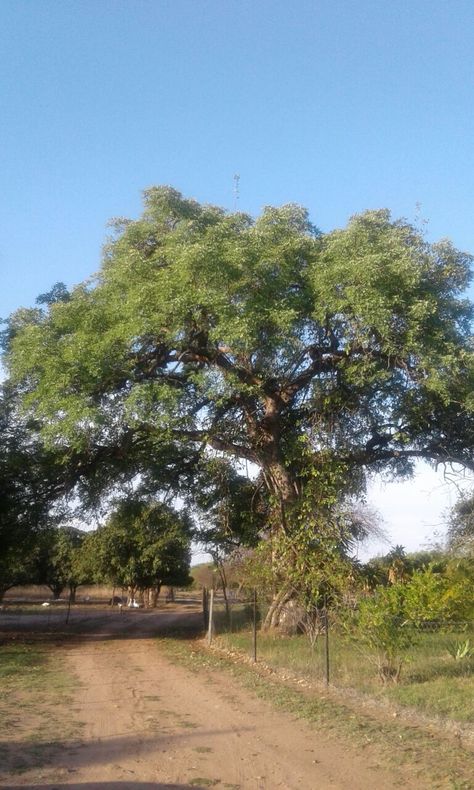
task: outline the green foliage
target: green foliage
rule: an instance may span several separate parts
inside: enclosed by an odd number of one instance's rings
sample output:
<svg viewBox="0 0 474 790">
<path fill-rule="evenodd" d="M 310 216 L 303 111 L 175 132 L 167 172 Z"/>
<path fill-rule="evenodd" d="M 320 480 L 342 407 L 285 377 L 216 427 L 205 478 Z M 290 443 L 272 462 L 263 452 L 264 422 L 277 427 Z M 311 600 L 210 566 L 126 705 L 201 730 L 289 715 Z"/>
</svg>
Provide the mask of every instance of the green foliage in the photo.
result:
<svg viewBox="0 0 474 790">
<path fill-rule="evenodd" d="M 418 625 L 428 621 L 441 621 L 450 617 L 446 599 L 448 588 L 448 583 L 445 576 L 435 572 L 429 567 L 423 570 L 416 570 L 408 582 L 402 586 L 403 593 L 404 617 L 412 623 Z"/>
<path fill-rule="evenodd" d="M 164 504 L 153 502 L 146 502 L 134 499 L 122 502 L 109 518 L 106 524 L 87 536 L 85 549 L 91 568 L 97 581 L 107 581 L 118 587 L 128 588 L 133 595 L 138 590 L 142 591 L 149 588 L 160 588 L 163 584 L 179 586 L 184 586 L 190 583 L 189 571 L 190 557 L 190 524 L 186 514 L 179 514 Z"/>
<path fill-rule="evenodd" d="M 388 681 L 398 682 L 405 652 L 414 643 L 414 635 L 412 630 L 407 627 L 407 622 L 405 618 L 405 594 L 404 585 L 398 584 L 388 587 L 378 587 L 374 594 L 360 601 L 356 618 L 357 634 L 356 638 L 376 653 L 378 670 L 380 678 L 384 683 Z"/>
<path fill-rule="evenodd" d="M 447 564 L 445 573 L 447 585 L 445 596 L 445 603 L 447 610 L 449 619 L 463 621 L 474 620 L 474 557 L 471 555 L 458 557 L 456 556 L 451 557 Z"/>
<path fill-rule="evenodd" d="M 448 523 L 448 531 L 447 535 L 449 547 L 458 554 L 474 555 L 474 496 L 463 495 L 458 501 L 452 509 Z"/>
<path fill-rule="evenodd" d="M 255 546 L 265 526 L 269 511 L 269 505 L 262 486 L 258 487 L 255 483 L 236 471 L 226 458 L 204 458 L 196 472 L 196 489 L 193 499 L 198 510 L 199 522 L 199 529 L 196 536 L 215 561 L 221 561 L 238 548 Z"/>
<path fill-rule="evenodd" d="M 317 526 L 311 534 L 305 524 L 288 534 L 278 532 L 259 545 L 251 562 L 254 568 L 253 575 L 257 588 L 265 586 L 267 591 L 273 588 L 288 588 L 299 603 L 309 607 L 323 606 L 326 596 L 331 600 L 339 599 L 348 588 L 352 576 L 353 568 L 351 563 L 341 550 L 340 536 L 326 524 Z"/>
<path fill-rule="evenodd" d="M 148 497 L 171 490 L 209 509 L 211 541 L 226 548 L 235 541 L 251 545 L 271 534 L 275 546 L 273 571 L 309 599 L 329 588 L 339 589 L 345 566 L 341 545 L 346 537 L 334 512 L 345 498 L 363 491 L 367 472 L 409 475 L 415 459 L 458 462 L 474 469 L 474 356 L 471 337 L 472 306 L 462 295 L 470 280 L 471 258 L 446 242 L 430 245 L 410 223 L 392 220 L 387 211 L 372 211 L 353 218 L 346 228 L 322 235 L 311 224 L 306 210 L 298 206 L 268 207 L 255 219 L 183 198 L 176 190 L 165 187 L 146 190 L 142 217 L 116 223 L 98 276 L 67 293 L 60 284 L 42 297 L 36 310 L 20 310 L 10 318 L 5 338 L 10 376 L 20 392 L 24 412 L 39 422 L 45 446 L 61 460 L 63 483 L 85 502 L 123 492 L 131 480 Z M 228 470 L 230 466 L 249 461 L 260 470 L 253 485 Z M 200 489 L 207 467 L 211 477 Z"/>
<path fill-rule="evenodd" d="M 415 570 L 409 579 L 386 586 L 380 585 L 376 587 L 374 593 L 360 600 L 356 617 L 357 636 L 372 648 L 377 650 L 379 671 L 382 679 L 392 678 L 398 680 L 405 652 L 414 642 L 414 628 L 429 624 L 440 625 L 462 621 L 465 611 L 461 606 L 452 605 L 454 601 L 464 600 L 465 590 L 454 582 L 446 573 L 436 572 L 432 565 L 422 570 Z"/>
<path fill-rule="evenodd" d="M 414 456 L 473 464 L 474 428 L 471 399 L 474 371 L 470 334 L 471 306 L 460 296 L 469 281 L 470 258 L 445 242 L 430 246 L 408 222 L 392 221 L 387 211 L 368 212 L 352 219 L 347 228 L 323 236 L 312 227 L 305 210 L 295 205 L 267 209 L 256 219 L 187 200 L 172 188 L 154 188 L 146 191 L 144 212 L 140 220 L 118 222 L 97 278 L 66 295 L 60 287 L 44 297 L 48 308 L 16 313 L 9 322 L 8 360 L 13 378 L 23 387 L 25 405 L 42 420 L 45 439 L 88 459 L 127 457 L 128 465 L 121 472 L 182 481 L 184 458 L 191 464 L 211 447 L 230 457 L 256 462 L 276 503 L 290 504 L 327 463 L 345 486 L 348 470 L 372 468 L 407 474 Z M 152 463 L 159 454 L 167 463 Z M 112 476 L 98 481 L 110 485 Z"/>
<path fill-rule="evenodd" d="M 438 549 L 420 551 L 407 554 L 403 546 L 398 545 L 391 548 L 386 555 L 373 558 L 361 567 L 361 575 L 367 589 L 373 589 L 380 584 L 389 584 L 399 581 L 408 581 L 416 571 L 422 571 L 429 567 L 436 573 L 444 573 L 448 562 L 448 556 Z"/>
<path fill-rule="evenodd" d="M 34 554 L 33 547 L 45 526 L 60 515 L 58 509 L 52 514 L 51 509 L 64 489 L 61 466 L 55 453 L 46 449 L 41 442 L 37 423 L 21 414 L 19 407 L 19 393 L 6 381 L 0 388 L 0 598 L 9 587 L 31 581 L 34 574 Z"/>
<path fill-rule="evenodd" d="M 470 639 L 465 639 L 467 640 L 452 642 L 448 643 L 446 648 L 448 652 L 453 658 L 456 661 L 460 661 L 474 657 L 474 647 L 471 646 Z"/>
<path fill-rule="evenodd" d="M 51 527 L 43 530 L 38 537 L 34 549 L 34 579 L 37 583 L 47 585 L 51 590 L 55 598 L 59 597 L 65 588 L 68 587 L 72 600 L 78 586 L 89 581 L 89 575 L 85 566 L 82 548 L 87 533 L 73 527 L 67 526 L 58 528 Z"/>
</svg>

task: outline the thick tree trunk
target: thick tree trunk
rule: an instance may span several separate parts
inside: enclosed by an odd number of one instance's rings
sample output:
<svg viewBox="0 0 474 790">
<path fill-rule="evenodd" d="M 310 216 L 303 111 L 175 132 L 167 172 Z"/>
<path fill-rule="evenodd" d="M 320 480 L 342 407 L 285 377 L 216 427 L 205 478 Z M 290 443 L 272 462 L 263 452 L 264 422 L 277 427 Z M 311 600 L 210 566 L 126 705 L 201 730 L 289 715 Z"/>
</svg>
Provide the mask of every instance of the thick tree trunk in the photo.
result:
<svg viewBox="0 0 474 790">
<path fill-rule="evenodd" d="M 75 604 L 76 602 L 76 597 L 77 589 L 79 585 L 70 583 L 69 586 L 69 600 L 71 604 Z"/>
<path fill-rule="evenodd" d="M 51 591 L 53 596 L 54 601 L 59 599 L 64 588 L 64 585 L 57 583 L 59 584 L 49 584 L 47 585 Z"/>
<path fill-rule="evenodd" d="M 274 596 L 262 626 L 262 630 L 267 630 L 279 627 L 281 615 L 284 607 L 291 598 L 293 594 L 291 590 L 283 588 Z"/>
<path fill-rule="evenodd" d="M 268 478 L 270 479 L 273 491 L 277 496 L 279 500 L 284 506 L 294 502 L 298 494 L 296 484 L 290 472 L 281 461 L 275 460 L 268 464 L 265 470 Z"/>
<path fill-rule="evenodd" d="M 158 600 L 161 589 L 161 585 L 156 585 L 158 586 L 153 587 L 148 590 L 148 608 L 157 608 Z"/>
<path fill-rule="evenodd" d="M 3 599 L 5 594 L 12 586 L 13 585 L 8 585 L 4 586 L 0 585 L 0 605 L 3 601 Z"/>
</svg>

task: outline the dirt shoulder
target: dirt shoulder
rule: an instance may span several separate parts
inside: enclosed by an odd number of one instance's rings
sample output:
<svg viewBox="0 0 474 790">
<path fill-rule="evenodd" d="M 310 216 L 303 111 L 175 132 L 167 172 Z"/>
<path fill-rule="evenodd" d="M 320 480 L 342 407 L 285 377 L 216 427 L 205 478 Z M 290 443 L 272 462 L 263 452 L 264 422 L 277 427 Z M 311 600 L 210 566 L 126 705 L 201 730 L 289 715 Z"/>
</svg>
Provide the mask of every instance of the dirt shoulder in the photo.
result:
<svg viewBox="0 0 474 790">
<path fill-rule="evenodd" d="M 78 620 L 71 636 L 56 642 L 55 657 L 78 681 L 68 715 L 77 724 L 77 735 L 60 740 L 36 739 L 32 745 L 28 722 L 22 722 L 3 745 L 10 745 L 9 758 L 0 769 L 0 787 L 51 790 L 69 787 L 91 790 L 210 787 L 247 790 L 350 788 L 364 790 L 401 787 L 434 787 L 401 770 L 389 770 L 382 765 L 370 744 L 363 750 L 285 712 L 244 688 L 239 680 L 201 661 L 198 672 L 176 663 L 154 638 L 177 627 L 199 627 L 198 612 L 191 607 L 183 611 L 176 609 L 156 613 L 90 614 Z M 16 771 L 15 755 L 22 754 L 22 771 Z M 33 749 L 31 763 L 28 768 L 28 751 Z"/>
</svg>

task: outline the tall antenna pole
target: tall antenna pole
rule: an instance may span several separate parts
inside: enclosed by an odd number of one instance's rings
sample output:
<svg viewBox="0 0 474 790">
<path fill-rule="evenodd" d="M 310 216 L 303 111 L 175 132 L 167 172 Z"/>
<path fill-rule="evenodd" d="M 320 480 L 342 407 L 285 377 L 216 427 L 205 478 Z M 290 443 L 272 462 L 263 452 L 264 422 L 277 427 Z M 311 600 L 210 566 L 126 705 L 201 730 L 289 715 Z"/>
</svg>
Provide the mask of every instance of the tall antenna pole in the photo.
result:
<svg viewBox="0 0 474 790">
<path fill-rule="evenodd" d="M 239 191 L 240 175 L 238 174 L 234 174 L 233 178 L 234 182 L 234 210 L 237 211 L 239 203 L 240 194 Z"/>
</svg>

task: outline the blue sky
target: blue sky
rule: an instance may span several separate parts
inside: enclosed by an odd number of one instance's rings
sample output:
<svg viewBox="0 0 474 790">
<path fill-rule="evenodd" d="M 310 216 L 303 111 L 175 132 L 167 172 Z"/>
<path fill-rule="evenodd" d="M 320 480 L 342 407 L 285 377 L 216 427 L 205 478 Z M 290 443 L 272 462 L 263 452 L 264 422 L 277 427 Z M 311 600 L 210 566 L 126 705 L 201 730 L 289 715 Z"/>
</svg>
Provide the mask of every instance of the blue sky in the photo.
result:
<svg viewBox="0 0 474 790">
<path fill-rule="evenodd" d="M 474 252 L 473 208 L 474 204 L 474 4 L 465 0 L 311 0 L 67 0 L 3 0 L 0 6 L 0 215 L 2 227 L 0 238 L 0 317 L 30 303 L 59 279 L 73 285 L 97 270 L 109 217 L 138 215 L 142 188 L 166 182 L 199 200 L 234 208 L 234 173 L 240 174 L 239 208 L 256 214 L 264 204 L 303 203 L 322 231 L 344 224 L 352 213 L 386 205 L 397 215 L 415 218 L 420 204 L 430 240 L 448 235 L 458 247 Z"/>
</svg>

